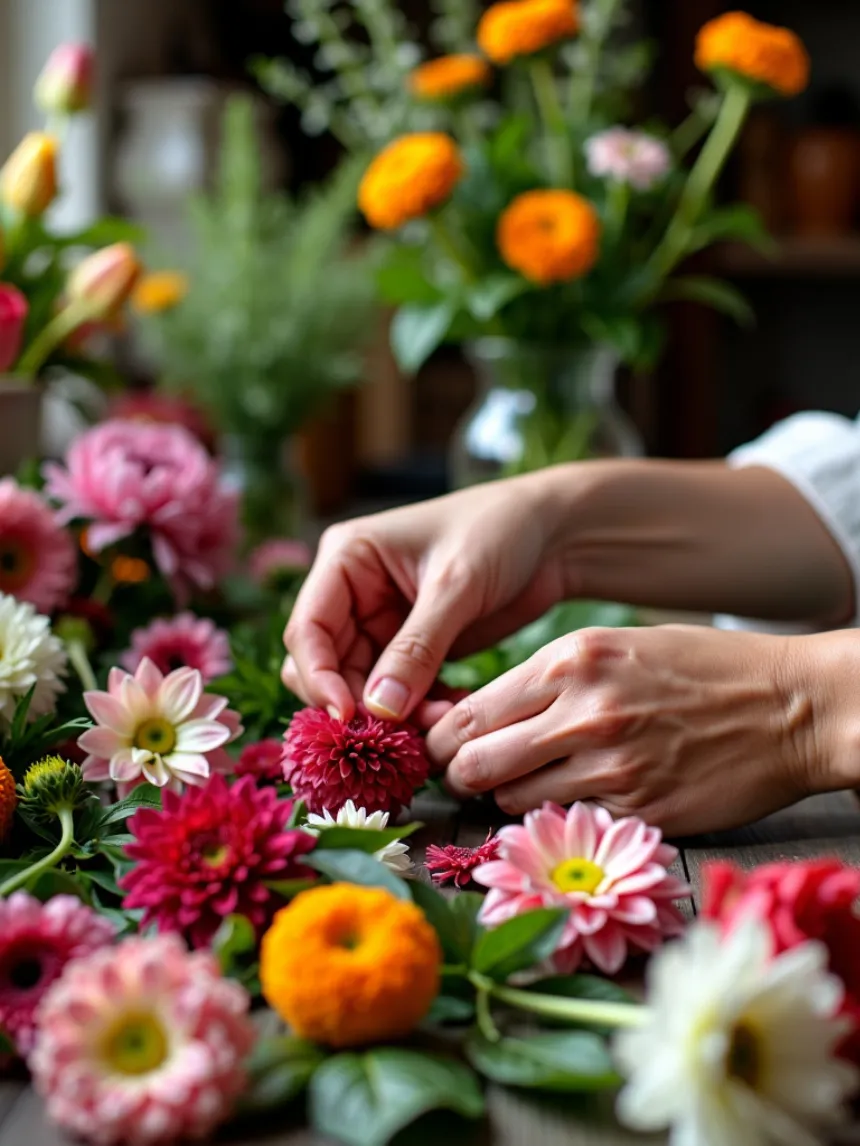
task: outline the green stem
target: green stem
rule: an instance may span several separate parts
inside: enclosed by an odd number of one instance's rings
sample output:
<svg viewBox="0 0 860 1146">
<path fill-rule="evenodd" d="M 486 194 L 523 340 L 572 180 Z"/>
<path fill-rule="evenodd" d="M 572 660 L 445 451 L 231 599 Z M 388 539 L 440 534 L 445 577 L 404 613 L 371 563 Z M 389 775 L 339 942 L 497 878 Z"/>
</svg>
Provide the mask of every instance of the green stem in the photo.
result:
<svg viewBox="0 0 860 1146">
<path fill-rule="evenodd" d="M 91 594 L 91 598 L 94 602 L 103 606 L 107 606 L 113 593 L 115 586 L 115 582 L 109 565 L 105 565 L 100 573 L 96 584 Z"/>
<path fill-rule="evenodd" d="M 437 213 L 429 218 L 430 227 L 437 243 L 447 257 L 458 267 L 467 283 L 473 283 L 477 281 L 477 276 L 466 253 L 462 250 L 458 241 L 452 234 L 447 224 Z"/>
<path fill-rule="evenodd" d="M 498 1001 L 518 1009 L 539 1015 L 578 1023 L 618 1028 L 633 1027 L 645 1024 L 650 1014 L 644 1005 L 562 997 L 542 994 L 491 983 L 483 976 L 473 975 L 469 976 L 479 989 L 487 992 Z"/>
<path fill-rule="evenodd" d="M 610 234 L 614 240 L 620 241 L 624 231 L 630 199 L 630 185 L 622 180 L 612 180 L 609 184 L 607 209 Z"/>
<path fill-rule="evenodd" d="M 560 187 L 572 187 L 574 182 L 574 167 L 572 150 L 568 136 L 564 111 L 559 98 L 554 74 L 549 59 L 536 56 L 528 67 L 536 100 L 545 131 L 548 165 L 550 178 Z"/>
<path fill-rule="evenodd" d="M 0 898 L 5 898 L 44 872 L 53 868 L 66 856 L 71 849 L 74 838 L 74 827 L 72 810 L 68 808 L 61 808 L 58 813 L 62 832 L 60 841 L 52 852 L 23 871 L 12 876 L 0 886 Z"/>
<path fill-rule="evenodd" d="M 85 302 L 78 302 L 70 305 L 63 310 L 36 336 L 19 361 L 18 372 L 35 377 L 53 352 L 72 334 L 81 326 L 95 317 L 92 304 Z"/>
<path fill-rule="evenodd" d="M 490 1005 L 490 993 L 488 989 L 478 988 L 476 1000 L 476 1019 L 479 1030 L 485 1039 L 490 1042 L 500 1042 L 501 1035 L 492 1017 Z"/>
<path fill-rule="evenodd" d="M 86 650 L 82 641 L 73 639 L 65 643 L 69 660 L 76 672 L 84 689 L 88 691 L 98 691 L 98 683 L 89 660 Z"/>
</svg>

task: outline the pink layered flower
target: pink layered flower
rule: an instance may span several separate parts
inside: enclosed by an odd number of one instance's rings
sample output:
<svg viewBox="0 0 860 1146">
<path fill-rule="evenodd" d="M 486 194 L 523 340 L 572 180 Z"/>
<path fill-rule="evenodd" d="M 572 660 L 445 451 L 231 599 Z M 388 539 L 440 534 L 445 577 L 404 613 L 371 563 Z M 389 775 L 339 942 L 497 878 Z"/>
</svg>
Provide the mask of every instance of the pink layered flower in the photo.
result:
<svg viewBox="0 0 860 1146">
<path fill-rule="evenodd" d="M 17 288 L 9 284 L 0 283 L 0 374 L 5 373 L 14 367 L 20 354 L 25 326 L 29 308 L 26 298 Z"/>
<path fill-rule="evenodd" d="M 498 855 L 499 841 L 490 830 L 485 841 L 480 846 L 472 848 L 449 845 L 443 846 L 431 845 L 426 848 L 425 868 L 430 872 L 432 881 L 440 886 L 450 883 L 463 890 L 472 880 L 474 871 L 479 867 L 496 859 Z"/>
<path fill-rule="evenodd" d="M 230 671 L 232 664 L 228 634 L 217 628 L 211 620 L 186 612 L 167 619 L 157 619 L 144 628 L 137 629 L 131 635 L 131 648 L 119 658 L 124 668 L 133 674 L 146 656 L 165 675 L 179 668 L 185 667 L 198 670 L 205 684 Z"/>
<path fill-rule="evenodd" d="M 0 591 L 30 603 L 42 614 L 50 614 L 66 601 L 75 584 L 77 573 L 77 558 L 75 544 L 66 529 L 58 524 L 53 513 L 37 492 L 21 488 L 13 478 L 0 479 Z"/>
<path fill-rule="evenodd" d="M 629 185 L 640 191 L 650 190 L 666 176 L 671 166 L 671 154 L 668 147 L 662 140 L 644 133 L 632 131 L 621 127 L 615 127 L 592 137 L 584 143 L 589 172 L 593 175 Z"/>
<path fill-rule="evenodd" d="M 275 781 L 283 781 L 283 743 L 279 740 L 271 738 L 247 746 L 242 750 L 234 770 L 237 776 L 250 775 L 260 780 Z"/>
<path fill-rule="evenodd" d="M 361 707 L 349 723 L 333 718 L 326 711 L 308 708 L 294 715 L 285 735 L 283 761 L 284 777 L 310 812 L 318 814 L 340 808 L 350 799 L 369 813 L 387 811 L 394 815 L 410 803 L 415 793 L 427 780 L 430 768 L 422 738 L 413 728 L 376 718 Z"/>
<path fill-rule="evenodd" d="M 195 438 L 180 426 L 113 420 L 94 427 L 74 439 L 63 466 L 51 463 L 44 467 L 47 494 L 61 505 L 60 520 L 64 523 L 78 519 L 88 522 L 87 544 L 95 554 L 143 529 L 150 535 L 155 562 L 181 598 L 193 587 L 208 591 L 229 571 L 238 537 L 238 496 L 224 485 L 218 465 Z"/>
<path fill-rule="evenodd" d="M 205 787 L 189 789 L 180 796 L 165 792 L 162 810 L 142 809 L 130 820 L 129 829 L 136 838 L 125 850 L 136 866 L 119 883 L 126 893 L 125 908 L 144 908 L 144 925 L 155 924 L 159 931 L 175 931 L 185 936 L 194 948 L 208 945 L 226 916 L 233 914 L 245 915 L 261 935 L 279 902 L 266 885 L 267 880 L 306 877 L 314 874 L 301 864 L 301 857 L 312 850 L 316 842 L 306 831 L 287 829 L 294 802 L 280 799 L 272 787 L 258 789 L 250 775 L 237 781 L 231 788 L 221 775 L 212 777 Z"/>
<path fill-rule="evenodd" d="M 666 938 L 682 933 L 684 920 L 672 901 L 690 896 L 689 887 L 666 871 L 677 856 L 677 849 L 662 843 L 660 831 L 633 817 L 614 821 L 606 809 L 576 802 L 566 814 L 561 807 L 548 803 L 525 817 L 524 824 L 503 827 L 498 833 L 500 859 L 477 868 L 472 878 L 489 889 L 478 919 L 490 928 L 522 913 L 545 907 L 569 908 L 570 915 L 554 959 L 555 967 L 566 974 L 575 970 L 584 958 L 608 976 L 619 972 L 631 951 L 651 952 Z"/>
<path fill-rule="evenodd" d="M 114 939 L 114 930 L 111 924 L 73 896 L 59 895 L 44 904 L 20 890 L 0 902 L 0 1029 L 11 1037 L 21 1055 L 28 1055 L 34 1045 L 37 1028 L 37 1010 L 47 990 L 59 978 L 70 959 L 88 956 Z"/>
<path fill-rule="evenodd" d="M 42 1005 L 40 1034 L 30 1062 L 34 1085 L 45 1101 L 49 1117 L 69 1135 L 108 1146 L 151 1146 L 207 1137 L 229 1116 L 247 1081 L 242 1063 L 254 1043 L 254 1030 L 248 1015 L 250 998 L 240 985 L 221 977 L 215 958 L 207 951 L 188 952 L 178 935 L 134 938 L 70 963 L 61 979 L 51 988 Z"/>
<path fill-rule="evenodd" d="M 87 110 L 92 102 L 95 58 L 92 48 L 85 44 L 67 43 L 59 46 L 53 51 L 36 83 L 35 96 L 37 105 L 49 115 L 72 114 Z"/>
<path fill-rule="evenodd" d="M 304 572 L 310 567 L 312 560 L 310 548 L 300 540 L 279 538 L 267 540 L 256 547 L 248 557 L 248 571 L 253 581 L 263 585 L 269 584 L 280 575 Z"/>
<path fill-rule="evenodd" d="M 226 698 L 204 693 L 202 677 L 196 669 L 182 668 L 165 675 L 148 658 L 144 658 L 133 675 L 115 667 L 110 671 L 107 692 L 91 691 L 84 693 L 85 704 L 97 725 L 80 736 L 78 745 L 89 754 L 82 767 L 86 781 L 114 780 L 124 791 L 144 781 L 177 790 L 184 784 L 202 786 L 213 772 L 230 772 L 233 764 L 223 747 L 243 732 L 238 715 L 227 708 Z"/>
</svg>

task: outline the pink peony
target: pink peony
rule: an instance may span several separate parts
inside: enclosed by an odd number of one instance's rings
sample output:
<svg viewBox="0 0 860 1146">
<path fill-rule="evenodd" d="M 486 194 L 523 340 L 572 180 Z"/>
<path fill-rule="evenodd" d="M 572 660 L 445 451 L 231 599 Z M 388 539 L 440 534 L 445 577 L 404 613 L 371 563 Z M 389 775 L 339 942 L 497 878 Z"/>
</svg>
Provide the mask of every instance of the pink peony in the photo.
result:
<svg viewBox="0 0 860 1146">
<path fill-rule="evenodd" d="M 257 546 L 248 557 L 248 570 L 252 579 L 259 584 L 267 584 L 283 573 L 293 574 L 306 571 L 311 566 L 312 556 L 309 546 L 299 540 L 278 538 L 266 541 Z"/>
<path fill-rule="evenodd" d="M 22 1055 L 28 1055 L 34 1044 L 37 1029 L 36 1016 L 37 1009 L 49 987 L 59 978 L 69 960 L 88 955 L 113 941 L 114 930 L 111 924 L 73 896 L 59 895 L 44 904 L 20 890 L 0 902 L 0 1029 L 10 1035 Z"/>
<path fill-rule="evenodd" d="M 413 728 L 376 718 L 361 707 L 349 723 L 334 718 L 323 710 L 304 709 L 294 716 L 285 734 L 283 765 L 285 778 L 310 812 L 319 814 L 340 808 L 350 799 L 369 813 L 387 811 L 394 815 L 410 803 L 416 791 L 426 782 L 430 768 L 421 737 Z"/>
<path fill-rule="evenodd" d="M 490 830 L 484 843 L 475 848 L 461 847 L 450 845 L 443 846 L 429 845 L 426 850 L 425 866 L 430 874 L 433 882 L 440 885 L 450 882 L 458 888 L 463 889 L 470 883 L 475 869 L 497 858 L 499 846 L 499 841 Z"/>
<path fill-rule="evenodd" d="M 76 549 L 70 534 L 56 521 L 55 517 L 38 493 L 20 487 L 13 478 L 5 478 L 0 481 L 0 591 L 32 604 L 39 613 L 50 614 L 66 601 L 75 584 L 77 573 Z"/>
<path fill-rule="evenodd" d="M 159 670 L 166 675 L 178 668 L 186 667 L 198 670 L 205 684 L 230 671 L 232 666 L 228 633 L 217 628 L 211 620 L 186 612 L 167 619 L 157 619 L 144 628 L 136 629 L 131 636 L 131 648 L 120 657 L 121 665 L 130 672 L 135 672 L 144 657 L 148 657 Z"/>
<path fill-rule="evenodd" d="M 87 544 L 95 553 L 133 535 L 138 529 L 149 531 L 155 561 L 179 597 L 184 598 L 192 587 L 209 591 L 230 568 L 238 536 L 238 498 L 224 486 L 218 465 L 192 435 L 179 426 L 112 420 L 96 426 L 77 437 L 67 452 L 65 467 L 51 462 L 44 466 L 47 494 L 61 505 L 60 520 L 65 523 L 79 518 L 87 522 Z"/>
<path fill-rule="evenodd" d="M 135 937 L 72 963 L 47 995 L 42 1006 L 40 1034 L 30 1062 L 35 1087 L 45 1100 L 49 1117 L 67 1133 L 107 1146 L 151 1146 L 207 1137 L 229 1114 L 247 1082 L 242 1063 L 254 1043 L 254 1030 L 248 1015 L 249 996 L 239 984 L 224 979 L 211 952 L 187 952 L 178 935 L 145 938 Z"/>
<path fill-rule="evenodd" d="M 584 957 L 605 974 L 612 975 L 621 970 L 630 948 L 650 953 L 665 939 L 682 933 L 684 920 L 672 901 L 690 896 L 688 885 L 668 874 L 667 868 L 677 856 L 677 849 L 662 843 L 660 831 L 633 817 L 614 821 L 607 811 L 597 806 L 575 803 L 566 814 L 561 807 L 548 803 L 525 817 L 524 824 L 503 827 L 498 833 L 500 859 L 477 868 L 472 878 L 489 889 L 478 919 L 490 928 L 522 913 L 544 907 L 569 907 L 570 915 L 554 961 L 559 972 L 573 973 Z"/>
<path fill-rule="evenodd" d="M 257 743 L 248 745 L 242 750 L 234 771 L 237 776 L 249 775 L 261 780 L 276 781 L 283 781 L 283 746 L 282 741 L 272 738 L 263 740 Z"/>
<path fill-rule="evenodd" d="M 84 778 L 89 782 L 111 779 L 125 788 L 146 781 L 160 787 L 180 788 L 182 783 L 201 786 L 213 772 L 231 772 L 233 762 L 223 747 L 243 732 L 238 715 L 227 708 L 227 699 L 203 692 L 203 679 L 196 669 L 182 668 L 165 675 L 145 657 L 133 675 L 115 667 L 110 670 L 107 692 L 91 691 L 84 693 L 84 701 L 97 726 L 81 735 L 77 744 L 89 754 L 83 765 Z"/>
<path fill-rule="evenodd" d="M 653 136 L 619 127 L 615 127 L 592 137 L 584 143 L 589 171 L 593 176 L 613 179 L 617 182 L 628 184 L 640 191 L 648 191 L 666 176 L 671 166 L 671 154 L 666 144 Z"/>
</svg>

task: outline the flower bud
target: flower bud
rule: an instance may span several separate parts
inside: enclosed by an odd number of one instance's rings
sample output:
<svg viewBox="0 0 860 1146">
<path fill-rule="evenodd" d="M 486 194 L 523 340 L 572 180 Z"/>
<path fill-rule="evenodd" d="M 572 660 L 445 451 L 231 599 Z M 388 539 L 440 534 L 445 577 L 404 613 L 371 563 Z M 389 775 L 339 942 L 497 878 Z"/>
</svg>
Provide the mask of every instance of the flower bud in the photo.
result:
<svg viewBox="0 0 860 1146">
<path fill-rule="evenodd" d="M 58 143 L 55 137 L 45 133 L 34 132 L 27 135 L 8 159 L 0 174 L 0 197 L 7 206 L 28 217 L 39 217 L 50 205 L 57 196 L 57 160 Z"/>
<path fill-rule="evenodd" d="M 69 278 L 67 288 L 68 299 L 71 303 L 84 302 L 89 303 L 90 319 L 106 319 L 114 317 L 127 301 L 139 279 L 142 269 L 134 249 L 129 243 L 118 243 L 94 253 L 86 258 L 74 269 Z"/>
<path fill-rule="evenodd" d="M 91 106 L 94 68 L 94 53 L 88 45 L 68 43 L 55 48 L 37 81 L 34 94 L 37 106 L 49 115 L 68 115 L 86 110 Z"/>
<path fill-rule="evenodd" d="M 55 817 L 63 810 L 73 811 L 80 806 L 85 794 L 83 777 L 81 767 L 54 754 L 31 765 L 25 774 L 23 783 L 18 786 L 19 807 L 34 819 L 45 821 Z"/>
<path fill-rule="evenodd" d="M 8 371 L 17 363 L 21 348 L 25 324 L 29 308 L 26 298 L 17 288 L 9 284 L 0 283 L 0 375 Z"/>
</svg>

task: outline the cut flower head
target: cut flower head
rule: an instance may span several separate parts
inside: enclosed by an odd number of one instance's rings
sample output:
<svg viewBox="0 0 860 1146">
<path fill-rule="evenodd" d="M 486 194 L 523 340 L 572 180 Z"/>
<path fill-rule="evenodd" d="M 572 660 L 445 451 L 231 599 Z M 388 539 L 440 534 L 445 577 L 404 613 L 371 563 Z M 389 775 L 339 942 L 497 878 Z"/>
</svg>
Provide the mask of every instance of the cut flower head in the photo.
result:
<svg viewBox="0 0 860 1146">
<path fill-rule="evenodd" d="M 455 141 L 444 133 L 426 132 L 407 135 L 392 142 L 372 161 L 363 178 L 359 189 L 358 204 L 369 224 L 377 229 L 394 230 L 411 220 L 422 217 L 446 201 L 464 173 L 463 159 Z"/>
<path fill-rule="evenodd" d="M 746 13 L 735 11 L 719 16 L 705 25 L 699 33 L 696 46 L 696 65 L 705 72 L 729 73 L 758 85 L 762 85 L 784 96 L 795 96 L 802 92 L 809 83 L 810 63 L 808 54 L 800 38 L 788 29 L 760 22 Z"/>
<path fill-rule="evenodd" d="M 503 0 L 489 8 L 484 14 L 478 26 L 477 37 L 480 48 L 495 64 L 504 65 L 519 57 L 530 56 L 578 33 L 580 25 L 578 0 Z"/>
<path fill-rule="evenodd" d="M 365 808 L 357 807 L 353 800 L 347 800 L 334 817 L 327 808 L 322 815 L 310 813 L 306 822 L 306 830 L 316 835 L 321 831 L 334 827 L 345 827 L 358 830 L 381 831 L 387 828 L 390 816 L 388 812 L 378 811 L 369 814 Z M 396 874 L 403 874 L 411 870 L 412 864 L 409 858 L 409 846 L 399 840 L 394 840 L 373 853 L 374 858 Z"/>
</svg>

